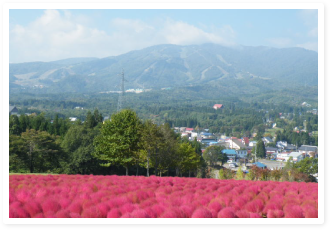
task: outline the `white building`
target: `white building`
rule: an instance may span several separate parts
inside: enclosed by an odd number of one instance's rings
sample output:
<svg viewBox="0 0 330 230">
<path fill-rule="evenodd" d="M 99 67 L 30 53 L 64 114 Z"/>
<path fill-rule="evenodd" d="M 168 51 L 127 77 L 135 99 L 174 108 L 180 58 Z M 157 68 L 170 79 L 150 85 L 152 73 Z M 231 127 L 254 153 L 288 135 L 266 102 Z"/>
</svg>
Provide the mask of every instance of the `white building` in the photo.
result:
<svg viewBox="0 0 330 230">
<path fill-rule="evenodd" d="M 73 122 L 77 120 L 77 117 L 69 117 L 69 119 L 72 123 Z"/>
<path fill-rule="evenodd" d="M 237 156 L 240 158 L 247 158 L 247 154 L 248 154 L 247 150 L 236 150 Z"/>
<path fill-rule="evenodd" d="M 298 162 L 304 159 L 304 157 L 303 153 L 295 152 L 291 152 L 288 156 L 289 158 L 292 157 L 294 162 Z"/>
<path fill-rule="evenodd" d="M 286 162 L 289 158 L 289 156 L 290 152 L 281 152 L 283 153 L 278 153 L 276 159 L 276 160 L 281 161 L 282 161 Z"/>
<path fill-rule="evenodd" d="M 227 142 L 228 142 L 231 149 L 235 149 L 237 150 L 242 149 L 247 147 L 242 143 L 242 142 L 237 139 L 234 139 L 232 138 L 226 141 Z"/>
</svg>

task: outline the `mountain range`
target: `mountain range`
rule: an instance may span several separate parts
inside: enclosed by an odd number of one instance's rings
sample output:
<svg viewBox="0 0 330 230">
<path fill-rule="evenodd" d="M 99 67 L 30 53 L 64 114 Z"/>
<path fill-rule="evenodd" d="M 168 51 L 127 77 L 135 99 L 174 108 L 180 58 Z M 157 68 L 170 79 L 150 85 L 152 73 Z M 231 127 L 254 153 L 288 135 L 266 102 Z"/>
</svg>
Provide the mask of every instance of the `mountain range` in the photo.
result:
<svg viewBox="0 0 330 230">
<path fill-rule="evenodd" d="M 206 89 L 230 91 L 230 88 L 238 93 L 254 91 L 259 92 L 271 89 L 283 89 L 304 86 L 316 86 L 318 82 L 318 52 L 307 50 L 300 48 L 286 48 L 280 49 L 260 46 L 256 47 L 241 46 L 229 47 L 213 44 L 184 46 L 174 45 L 158 45 L 120 55 L 103 58 L 73 58 L 50 62 L 9 63 L 9 72 L 10 92 L 19 92 L 23 91 L 49 93 L 73 92 L 94 93 L 120 90 L 122 70 L 125 75 L 125 89 L 134 88 L 157 89 L 169 87 L 202 87 Z"/>
</svg>

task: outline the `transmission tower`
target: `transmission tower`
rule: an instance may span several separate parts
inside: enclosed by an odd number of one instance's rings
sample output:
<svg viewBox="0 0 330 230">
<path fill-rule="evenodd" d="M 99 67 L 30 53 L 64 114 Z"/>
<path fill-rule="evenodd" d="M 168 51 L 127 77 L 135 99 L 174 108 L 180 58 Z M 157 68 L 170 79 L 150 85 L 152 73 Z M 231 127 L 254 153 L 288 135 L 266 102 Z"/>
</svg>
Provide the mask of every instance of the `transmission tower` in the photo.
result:
<svg viewBox="0 0 330 230">
<path fill-rule="evenodd" d="M 124 82 L 127 81 L 124 76 L 124 69 L 122 69 L 122 73 L 120 74 L 121 78 L 121 91 L 118 98 L 117 112 L 120 112 L 121 111 L 124 98 L 125 89 L 124 88 Z"/>
</svg>

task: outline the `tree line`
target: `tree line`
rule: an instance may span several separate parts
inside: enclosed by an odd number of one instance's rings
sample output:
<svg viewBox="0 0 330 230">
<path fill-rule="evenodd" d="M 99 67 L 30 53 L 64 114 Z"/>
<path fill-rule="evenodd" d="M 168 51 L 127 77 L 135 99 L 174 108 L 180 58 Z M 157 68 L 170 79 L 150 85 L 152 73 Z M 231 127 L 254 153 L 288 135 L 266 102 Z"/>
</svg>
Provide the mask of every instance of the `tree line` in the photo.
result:
<svg viewBox="0 0 330 230">
<path fill-rule="evenodd" d="M 226 155 L 222 153 L 223 147 L 217 146 L 209 146 L 202 154 L 201 143 L 196 140 L 192 141 L 181 137 L 166 123 L 158 125 L 150 119 L 144 120 L 140 119 L 134 111 L 126 109 L 112 115 L 110 119 L 103 122 L 103 115 L 96 109 L 93 113 L 89 111 L 83 122 L 79 120 L 72 122 L 68 119 L 56 117 L 52 120 L 43 114 L 22 115 L 18 116 L 14 115 L 10 116 L 9 137 L 9 165 L 10 172 L 27 173 L 54 173 L 77 174 L 98 174 L 107 175 L 111 174 L 128 175 L 144 175 L 149 176 L 153 174 L 159 176 L 186 176 L 209 177 L 209 169 L 215 167 L 220 161 L 222 166 L 228 159 Z M 256 154 L 258 158 L 264 158 L 266 153 L 264 144 L 260 139 L 257 144 Z M 277 133 L 277 139 L 282 140 L 292 132 L 286 131 Z M 252 148 L 252 153 L 256 152 Z"/>
<path fill-rule="evenodd" d="M 82 174 L 129 174 L 133 172 L 137 175 L 144 174 L 148 176 L 152 173 L 160 176 L 165 175 L 186 176 L 203 176 L 203 169 L 205 169 L 205 162 L 201 155 L 201 144 L 195 140 L 191 142 L 186 139 L 181 139 L 180 135 L 174 132 L 168 124 L 156 125 L 150 120 L 142 121 L 133 110 L 124 110 L 111 116 L 111 118 L 103 123 L 103 117 L 96 109 L 93 114 L 89 111 L 84 122 L 78 120 L 74 122 L 61 118 L 56 118 L 52 121 L 45 118 L 43 114 L 30 116 L 22 115 L 18 118 L 16 115 L 10 116 L 9 139 L 10 150 L 9 155 L 10 172 L 51 173 Z"/>
</svg>

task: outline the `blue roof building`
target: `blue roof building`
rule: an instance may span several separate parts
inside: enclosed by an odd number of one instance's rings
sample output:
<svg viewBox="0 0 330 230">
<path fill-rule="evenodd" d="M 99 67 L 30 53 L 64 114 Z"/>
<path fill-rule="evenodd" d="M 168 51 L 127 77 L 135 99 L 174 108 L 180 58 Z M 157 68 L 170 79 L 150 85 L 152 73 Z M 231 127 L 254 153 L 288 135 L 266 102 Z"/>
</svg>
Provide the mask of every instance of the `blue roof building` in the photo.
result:
<svg viewBox="0 0 330 230">
<path fill-rule="evenodd" d="M 268 167 L 266 165 L 259 162 L 256 162 L 251 165 L 256 165 L 258 167 L 264 169 Z"/>
<path fill-rule="evenodd" d="M 236 153 L 235 149 L 226 149 L 222 150 L 222 153 L 225 153 L 229 159 L 235 160 L 237 156 L 237 151 Z"/>
<path fill-rule="evenodd" d="M 221 151 L 223 152 L 221 153 L 224 153 L 228 155 L 237 155 L 236 151 L 234 150 L 236 149 L 225 149 Z"/>
</svg>

